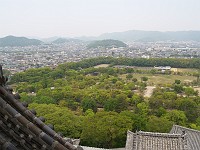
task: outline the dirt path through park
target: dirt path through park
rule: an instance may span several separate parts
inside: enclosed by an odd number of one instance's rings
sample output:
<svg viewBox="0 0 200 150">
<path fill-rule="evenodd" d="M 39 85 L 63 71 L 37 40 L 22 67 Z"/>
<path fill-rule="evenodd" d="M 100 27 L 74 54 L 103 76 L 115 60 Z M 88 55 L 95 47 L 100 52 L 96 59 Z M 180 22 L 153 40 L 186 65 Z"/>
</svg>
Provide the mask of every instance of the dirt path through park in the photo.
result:
<svg viewBox="0 0 200 150">
<path fill-rule="evenodd" d="M 147 86 L 145 91 L 144 92 L 144 97 L 151 97 L 152 94 L 154 89 L 157 87 L 154 86 Z"/>
</svg>

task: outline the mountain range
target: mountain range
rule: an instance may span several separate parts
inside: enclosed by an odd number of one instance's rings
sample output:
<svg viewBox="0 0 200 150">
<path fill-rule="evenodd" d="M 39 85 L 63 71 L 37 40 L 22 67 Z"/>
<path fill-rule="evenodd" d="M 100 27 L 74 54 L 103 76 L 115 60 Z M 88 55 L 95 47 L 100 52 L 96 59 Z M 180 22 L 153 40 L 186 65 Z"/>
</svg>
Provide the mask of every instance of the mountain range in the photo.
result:
<svg viewBox="0 0 200 150">
<path fill-rule="evenodd" d="M 7 36 L 3 38 L 0 38 L 0 47 L 13 46 L 24 46 L 39 45 L 43 43 L 43 42 L 39 40 L 35 39 L 29 39 L 25 37 L 19 37 L 11 36 Z"/>
<path fill-rule="evenodd" d="M 48 41 L 48 43 L 54 43 L 58 44 L 65 43 L 71 41 L 77 42 L 81 40 L 84 41 L 90 41 L 99 40 L 110 39 L 119 40 L 125 42 L 131 41 L 142 42 L 147 42 L 166 41 L 200 41 L 200 31 L 169 31 L 165 32 L 155 31 L 149 31 L 135 30 L 131 30 L 129 31 L 121 32 L 105 33 L 99 36 L 93 37 L 89 37 L 85 36 L 85 37 L 67 38 L 63 38 L 51 39 L 54 41 Z M 7 36 L 7 37 L 0 38 L 0 47 L 11 46 L 22 46 L 39 45 L 43 43 L 47 43 L 44 41 L 36 39 L 31 39 L 24 37 Z"/>
<path fill-rule="evenodd" d="M 80 37 L 77 39 L 86 40 L 98 40 L 109 39 L 113 39 L 123 41 L 125 42 L 130 41 L 147 42 L 166 41 L 200 41 L 200 31 L 169 31 L 165 32 L 155 31 L 151 31 L 133 30 L 128 30 L 130 31 L 120 32 L 105 33 L 97 37 Z"/>
</svg>

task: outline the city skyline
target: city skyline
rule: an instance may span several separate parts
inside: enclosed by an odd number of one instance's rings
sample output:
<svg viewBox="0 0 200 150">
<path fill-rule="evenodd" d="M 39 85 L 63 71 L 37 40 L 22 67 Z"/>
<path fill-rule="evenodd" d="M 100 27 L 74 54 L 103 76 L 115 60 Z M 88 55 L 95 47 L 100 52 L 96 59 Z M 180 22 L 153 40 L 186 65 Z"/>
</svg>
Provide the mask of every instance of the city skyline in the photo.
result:
<svg viewBox="0 0 200 150">
<path fill-rule="evenodd" d="M 121 32 L 129 30 L 161 31 L 177 31 L 200 30 L 200 20 L 196 19 L 200 13 L 200 1 L 196 0 L 169 0 L 165 1 L 155 0 L 150 1 L 146 0 L 136 1 L 138 0 L 81 0 L 41 0 L 43 1 L 35 0 L 17 0 L 19 1 L 11 0 L 1 0 L 0 11 L 1 23 L 0 38 L 8 35 L 32 37 L 36 37 L 45 38 L 55 36 L 67 37 L 88 36 L 97 36 L 104 33 L 113 32 Z"/>
</svg>

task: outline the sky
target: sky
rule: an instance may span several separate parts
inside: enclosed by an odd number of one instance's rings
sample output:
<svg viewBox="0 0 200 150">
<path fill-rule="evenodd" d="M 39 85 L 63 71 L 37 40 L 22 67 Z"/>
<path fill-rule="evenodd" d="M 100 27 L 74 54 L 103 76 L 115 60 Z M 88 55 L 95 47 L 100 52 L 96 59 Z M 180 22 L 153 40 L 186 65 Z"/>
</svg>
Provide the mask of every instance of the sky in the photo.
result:
<svg viewBox="0 0 200 150">
<path fill-rule="evenodd" d="M 0 0 L 0 38 L 9 35 L 20 36 L 37 37 L 44 38 L 56 36 L 67 37 L 90 36 L 97 36 L 103 33 L 112 32 L 120 32 L 130 30 L 164 31 L 171 31 L 200 30 L 200 0 Z"/>
</svg>

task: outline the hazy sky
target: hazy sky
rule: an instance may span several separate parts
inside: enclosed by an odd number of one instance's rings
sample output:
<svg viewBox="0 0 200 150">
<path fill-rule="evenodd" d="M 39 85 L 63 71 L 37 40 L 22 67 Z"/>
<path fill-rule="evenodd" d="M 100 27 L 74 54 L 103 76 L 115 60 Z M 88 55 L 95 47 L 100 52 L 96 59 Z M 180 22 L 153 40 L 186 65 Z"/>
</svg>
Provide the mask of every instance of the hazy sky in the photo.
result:
<svg viewBox="0 0 200 150">
<path fill-rule="evenodd" d="M 129 30 L 153 30 L 160 31 L 193 30 L 200 30 L 200 0 L 0 0 L 0 37 L 9 35 L 22 36 L 49 37 L 54 36 L 72 37 L 85 35 L 94 36 L 107 32 L 117 32 Z"/>
</svg>

